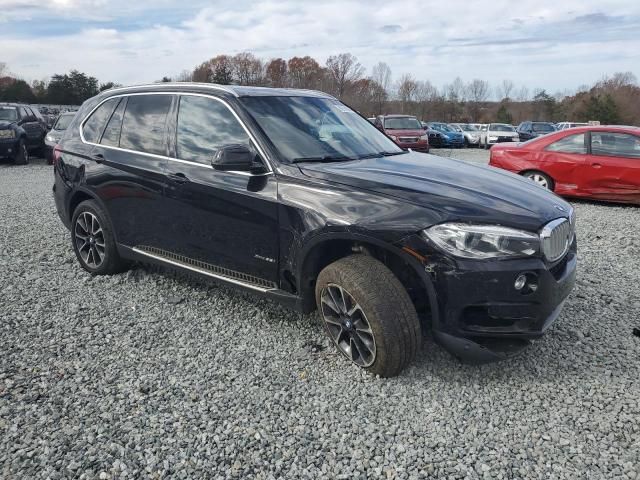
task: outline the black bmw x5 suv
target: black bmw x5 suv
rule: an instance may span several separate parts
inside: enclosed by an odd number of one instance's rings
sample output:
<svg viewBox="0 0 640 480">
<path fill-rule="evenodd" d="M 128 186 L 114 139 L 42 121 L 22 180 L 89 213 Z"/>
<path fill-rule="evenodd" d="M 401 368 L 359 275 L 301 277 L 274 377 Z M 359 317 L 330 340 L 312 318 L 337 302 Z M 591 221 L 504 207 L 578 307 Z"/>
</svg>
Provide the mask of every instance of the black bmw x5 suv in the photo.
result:
<svg viewBox="0 0 640 480">
<path fill-rule="evenodd" d="M 311 91 L 223 86 L 207 84 L 158 84 L 109 90 L 85 102 L 54 152 L 55 176 L 54 194 L 60 218 L 70 230 L 72 245 L 81 267 L 93 274 L 111 274 L 125 270 L 131 261 L 150 262 L 183 270 L 264 294 L 303 312 L 317 310 L 336 348 L 352 362 L 380 376 L 396 376 L 415 356 L 422 344 L 422 332 L 431 328 L 436 340 L 454 355 L 469 361 L 482 362 L 505 358 L 540 336 L 557 317 L 575 281 L 576 251 L 573 209 L 568 203 L 530 181 L 506 172 L 400 149 L 368 121 L 330 95 Z"/>
</svg>

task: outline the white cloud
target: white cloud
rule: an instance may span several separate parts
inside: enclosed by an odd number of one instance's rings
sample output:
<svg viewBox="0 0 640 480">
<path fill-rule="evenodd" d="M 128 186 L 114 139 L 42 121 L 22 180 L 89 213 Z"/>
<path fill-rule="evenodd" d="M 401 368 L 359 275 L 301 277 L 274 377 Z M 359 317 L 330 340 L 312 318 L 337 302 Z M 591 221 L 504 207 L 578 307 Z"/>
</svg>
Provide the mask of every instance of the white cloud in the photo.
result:
<svg viewBox="0 0 640 480">
<path fill-rule="evenodd" d="M 264 58 L 309 54 L 322 61 L 329 55 L 346 51 L 353 53 L 368 68 L 380 60 L 389 63 L 396 78 L 406 72 L 440 85 L 460 75 L 463 79 L 482 78 L 495 82 L 510 77 L 519 84 L 556 90 L 592 82 L 608 72 L 632 70 L 638 75 L 638 28 L 640 24 L 640 4 L 618 0 L 603 1 L 594 6 L 574 0 L 562 2 L 523 0 L 517 4 L 504 0 L 473 6 L 463 0 L 450 0 L 446 6 L 428 6 L 424 1 L 303 1 L 284 0 L 219 2 L 215 7 L 205 1 L 185 16 L 178 0 L 163 0 L 159 2 L 86 0 L 54 0 L 44 9 L 36 10 L 32 0 L 0 0 L 0 8 L 6 20 L 20 21 L 28 11 L 32 18 L 31 24 L 24 23 L 27 32 L 3 34 L 3 58 L 13 71 L 29 79 L 38 78 L 76 68 L 96 76 L 102 81 L 133 83 L 150 81 L 188 69 L 217 54 L 251 51 Z M 80 25 L 81 31 L 41 35 L 38 22 L 59 22 L 60 27 Z M 140 27 L 130 22 L 139 20 Z M 105 25 L 95 20 L 109 21 Z"/>
</svg>

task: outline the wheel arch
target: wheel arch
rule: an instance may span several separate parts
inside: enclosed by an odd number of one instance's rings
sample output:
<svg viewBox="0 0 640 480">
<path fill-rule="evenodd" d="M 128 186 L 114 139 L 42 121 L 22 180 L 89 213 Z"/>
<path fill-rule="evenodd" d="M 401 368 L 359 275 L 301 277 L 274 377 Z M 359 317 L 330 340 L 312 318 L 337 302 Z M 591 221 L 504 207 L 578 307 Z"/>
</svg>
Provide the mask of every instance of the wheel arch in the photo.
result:
<svg viewBox="0 0 640 480">
<path fill-rule="evenodd" d="M 528 173 L 538 173 L 542 174 L 550 179 L 551 183 L 551 186 L 550 191 L 554 192 L 556 184 L 556 179 L 552 175 L 545 171 L 539 168 L 526 168 L 517 172 L 519 175 L 524 176 Z"/>
<path fill-rule="evenodd" d="M 438 307 L 435 288 L 431 279 L 420 262 L 414 257 L 406 253 L 399 247 L 369 236 L 344 233 L 320 235 L 308 243 L 302 250 L 299 256 L 300 260 L 296 272 L 298 292 L 300 296 L 302 309 L 306 314 L 315 310 L 315 283 L 318 275 L 323 268 L 341 258 L 357 253 L 371 256 L 382 262 L 399 280 L 409 293 L 419 314 L 427 312 L 434 324 L 438 321 Z"/>
</svg>

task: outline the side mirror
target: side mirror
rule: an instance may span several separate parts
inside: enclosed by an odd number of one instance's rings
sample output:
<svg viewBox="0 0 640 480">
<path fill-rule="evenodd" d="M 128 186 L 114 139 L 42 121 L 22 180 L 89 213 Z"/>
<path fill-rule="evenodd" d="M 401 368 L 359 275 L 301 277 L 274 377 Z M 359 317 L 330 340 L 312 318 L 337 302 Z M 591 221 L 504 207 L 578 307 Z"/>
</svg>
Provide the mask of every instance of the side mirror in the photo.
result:
<svg viewBox="0 0 640 480">
<path fill-rule="evenodd" d="M 256 154 L 250 150 L 247 146 L 239 144 L 234 144 L 230 145 L 226 145 L 217 150 L 212 160 L 211 164 L 214 169 L 222 171 L 251 171 L 255 166 L 254 161 Z"/>
</svg>

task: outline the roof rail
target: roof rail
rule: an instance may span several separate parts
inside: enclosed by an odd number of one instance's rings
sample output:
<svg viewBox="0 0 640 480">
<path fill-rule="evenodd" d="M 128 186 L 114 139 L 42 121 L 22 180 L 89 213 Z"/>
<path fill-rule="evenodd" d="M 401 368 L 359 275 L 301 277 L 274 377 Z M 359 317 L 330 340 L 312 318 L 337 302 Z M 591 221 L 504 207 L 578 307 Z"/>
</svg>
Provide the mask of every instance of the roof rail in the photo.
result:
<svg viewBox="0 0 640 480">
<path fill-rule="evenodd" d="M 165 88 L 181 86 L 192 86 L 203 87 L 218 90 L 224 91 L 238 97 L 237 93 L 231 89 L 226 87 L 222 85 L 206 83 L 194 82 L 158 82 L 160 83 L 147 84 L 133 85 L 113 88 L 105 91 L 111 92 L 129 89 L 142 88 Z"/>
</svg>

